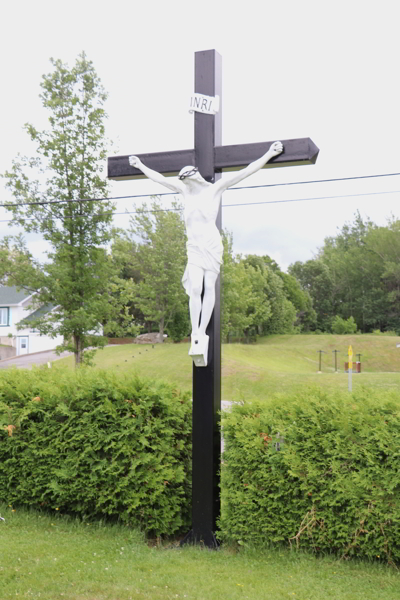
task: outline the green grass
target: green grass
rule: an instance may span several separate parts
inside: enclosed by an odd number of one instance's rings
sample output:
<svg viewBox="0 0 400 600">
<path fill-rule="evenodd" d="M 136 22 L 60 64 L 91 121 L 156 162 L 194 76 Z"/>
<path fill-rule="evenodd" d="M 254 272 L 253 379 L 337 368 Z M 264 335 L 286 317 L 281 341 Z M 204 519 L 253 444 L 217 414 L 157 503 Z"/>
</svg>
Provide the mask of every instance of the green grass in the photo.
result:
<svg viewBox="0 0 400 600">
<path fill-rule="evenodd" d="M 344 373 L 344 363 L 347 358 L 348 345 L 352 345 L 355 359 L 355 353 L 362 353 L 362 374 L 353 374 L 353 389 L 363 385 L 376 387 L 391 388 L 400 386 L 400 350 L 395 347 L 400 341 L 400 337 L 365 335 L 342 336 L 336 335 L 277 335 L 261 339 L 255 345 L 231 344 L 224 344 L 222 350 L 222 396 L 223 400 L 240 401 L 246 399 L 256 399 L 261 400 L 273 394 L 282 393 L 308 385 L 314 385 L 345 390 L 348 388 L 348 375 Z M 191 390 L 192 363 L 188 356 L 189 344 L 167 344 L 158 345 L 124 345 L 106 348 L 96 354 L 95 364 L 100 368 L 112 369 L 122 373 L 135 371 L 139 374 L 149 378 L 163 379 L 178 385 L 182 390 Z M 339 374 L 334 374 L 333 349 L 339 350 L 338 360 Z M 324 350 L 322 365 L 322 374 L 318 374 L 318 350 Z M 73 367 L 73 361 L 71 357 L 59 362 Z"/>
<path fill-rule="evenodd" d="M 238 554 L 227 547 L 216 552 L 198 548 L 160 547 L 147 545 L 140 534 L 125 527 L 81 523 L 58 515 L 48 516 L 39 513 L 22 511 L 0 506 L 0 514 L 6 518 L 6 523 L 0 523 L 0 596 L 2 600 L 26 598 L 81 600 L 167 600 L 176 598 L 194 600 L 274 599 L 319 600 L 397 600 L 400 596 L 400 572 L 391 567 L 377 562 L 341 562 L 332 557 L 317 558 L 311 555 L 287 550 L 268 550 L 242 549 Z"/>
<path fill-rule="evenodd" d="M 193 600 L 251 599 L 342 600 L 397 600 L 400 596 L 400 572 L 381 562 L 340 561 L 331 556 L 318 557 L 285 549 L 269 549 L 261 551 L 241 547 L 240 553 L 226 547 L 214 552 L 199 548 L 183 548 L 173 545 L 169 548 L 148 545 L 140 534 L 126 527 L 74 521 L 56 513 L 52 516 L 0 506 L 0 515 L 6 518 L 6 523 L 0 522 L 0 599 L 25 598 L 84 600 L 168 600 L 174 598 Z M 342 372 L 348 345 L 352 344 L 354 352 L 361 352 L 364 372 L 353 376 L 353 388 L 362 385 L 391 388 L 400 385 L 400 350 L 395 348 L 400 338 L 375 336 L 274 336 L 262 339 L 255 345 L 223 345 L 223 398 L 231 400 L 254 398 L 262 399 L 273 393 L 288 391 L 310 384 L 347 389 L 347 375 Z M 165 379 L 174 383 L 184 390 L 191 387 L 191 364 L 187 344 L 167 344 L 158 346 L 127 345 L 108 348 L 96 355 L 96 366 L 124 373 L 135 371 L 149 378 Z M 336 348 L 340 351 L 340 374 L 333 374 L 331 351 Z M 317 374 L 319 349 L 325 351 L 322 374 Z M 54 368 L 73 367 L 72 358 L 54 363 Z"/>
</svg>

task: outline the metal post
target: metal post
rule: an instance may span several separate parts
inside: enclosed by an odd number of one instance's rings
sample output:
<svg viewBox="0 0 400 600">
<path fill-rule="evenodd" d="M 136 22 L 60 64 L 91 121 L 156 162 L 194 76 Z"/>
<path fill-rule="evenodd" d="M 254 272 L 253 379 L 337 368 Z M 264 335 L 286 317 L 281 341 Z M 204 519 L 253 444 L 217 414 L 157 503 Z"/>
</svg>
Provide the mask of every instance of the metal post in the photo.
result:
<svg viewBox="0 0 400 600">
<path fill-rule="evenodd" d="M 316 352 L 319 352 L 319 369 L 318 373 L 322 373 L 322 353 L 325 353 L 325 351 L 320 350 Z"/>
<path fill-rule="evenodd" d="M 341 352 L 337 350 L 333 350 L 332 352 L 334 353 L 335 357 L 335 373 L 338 373 L 337 364 L 337 354 Z"/>
</svg>

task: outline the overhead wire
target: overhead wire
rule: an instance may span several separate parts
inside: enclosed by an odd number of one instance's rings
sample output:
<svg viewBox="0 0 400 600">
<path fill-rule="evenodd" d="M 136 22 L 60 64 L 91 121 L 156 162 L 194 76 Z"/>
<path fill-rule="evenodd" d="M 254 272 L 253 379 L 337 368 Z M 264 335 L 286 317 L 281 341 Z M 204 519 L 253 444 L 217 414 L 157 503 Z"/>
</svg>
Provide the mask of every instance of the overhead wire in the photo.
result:
<svg viewBox="0 0 400 600">
<path fill-rule="evenodd" d="M 368 192 L 363 193 L 313 197 L 294 199 L 275 200 L 265 201 L 228 204 L 221 204 L 222 208 L 227 208 L 247 206 L 285 203 L 313 201 L 318 200 L 335 199 L 357 197 L 390 194 L 400 194 L 400 190 L 394 190 L 390 191 Z M 117 216 L 132 214 L 142 214 L 164 212 L 179 212 L 185 209 L 181 208 L 151 209 L 150 210 L 140 209 L 133 211 L 127 211 L 116 213 L 112 211 L 102 213 L 102 215 L 91 215 L 88 213 L 84 213 L 81 215 L 63 215 L 63 217 L 54 216 L 54 219 L 58 219 L 63 220 L 69 218 L 92 216 L 92 218 L 97 218 L 108 215 Z M 0 223 L 9 222 L 13 221 L 13 219 L 9 219 L 5 220 L 0 220 Z M 36 216 L 31 218 L 25 218 L 25 220 L 35 220 Z M 161 194 L 157 194 L 159 197 Z"/>
<path fill-rule="evenodd" d="M 177 192 L 163 192 L 161 193 L 153 193 L 119 196 L 100 198 L 87 198 L 68 200 L 47 200 L 31 202 L 11 203 L 0 203 L 0 207 L 38 206 L 42 205 L 67 204 L 77 202 L 98 202 L 112 200 L 119 200 L 141 198 L 156 196 L 160 196 L 177 195 Z M 400 172 L 391 173 L 368 175 L 356 176 L 340 178 L 335 178 L 315 180 L 288 182 L 246 186 L 239 186 L 231 187 L 226 191 L 244 190 L 299 185 L 321 183 L 329 183 L 343 181 L 377 178 L 386 177 L 399 176 Z"/>
</svg>

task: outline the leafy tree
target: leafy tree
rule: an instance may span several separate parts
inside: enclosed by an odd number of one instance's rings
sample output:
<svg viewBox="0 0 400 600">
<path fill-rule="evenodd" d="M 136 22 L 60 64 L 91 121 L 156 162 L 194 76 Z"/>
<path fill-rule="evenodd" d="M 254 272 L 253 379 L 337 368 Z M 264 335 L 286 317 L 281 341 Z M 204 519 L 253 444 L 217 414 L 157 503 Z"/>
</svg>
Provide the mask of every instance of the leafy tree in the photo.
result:
<svg viewBox="0 0 400 600">
<path fill-rule="evenodd" d="M 379 272 L 381 277 L 382 289 L 385 293 L 386 305 L 386 311 L 384 328 L 389 330 L 393 329 L 400 332 L 400 221 L 392 218 L 389 222 L 387 227 L 376 227 L 370 230 L 366 238 L 366 247 L 369 252 L 372 253 L 379 266 Z"/>
<path fill-rule="evenodd" d="M 265 335 L 291 333 L 295 333 L 296 310 L 293 304 L 286 296 L 282 279 L 268 268 L 264 270 L 264 293 L 270 304 L 272 313 L 268 321 L 262 324 L 262 333 Z"/>
<path fill-rule="evenodd" d="M 363 333 L 376 329 L 400 329 L 399 293 L 400 275 L 398 268 L 398 259 L 400 247 L 400 230 L 394 219 L 387 227 L 379 228 L 368 219 L 363 220 L 357 212 L 352 223 L 346 223 L 336 236 L 327 238 L 316 259 L 302 263 L 296 263 L 289 267 L 289 271 L 311 295 L 317 315 L 317 324 L 319 329 L 329 331 L 335 316 L 339 316 L 346 321 L 350 316 L 354 317 L 357 326 Z"/>
<path fill-rule="evenodd" d="M 381 268 L 375 256 L 367 248 L 366 241 L 369 234 L 375 227 L 368 219 L 364 221 L 359 213 L 356 213 L 353 223 L 345 224 L 342 229 L 335 238 L 327 238 L 323 247 L 319 254 L 319 258 L 327 265 L 331 276 L 336 300 L 335 307 L 337 314 L 346 319 L 353 315 L 359 327 L 364 333 L 376 325 L 378 316 L 384 306 L 379 307 L 378 297 L 385 304 L 384 294 L 377 293 L 381 289 Z"/>
<path fill-rule="evenodd" d="M 126 323 L 134 323 L 137 328 L 136 335 L 139 330 L 147 326 L 151 333 L 151 323 L 146 323 L 146 319 L 141 311 L 134 301 L 135 293 L 135 287 L 142 278 L 138 267 L 136 258 L 137 244 L 126 231 L 119 230 L 114 232 L 111 253 L 111 259 L 113 267 L 115 287 L 111 295 L 117 300 L 122 293 L 124 299 L 113 313 L 113 319 L 108 322 L 109 329 L 111 337 L 119 337 L 126 334 Z"/>
<path fill-rule="evenodd" d="M 223 236 L 224 252 L 223 257 L 222 280 L 222 309 L 221 322 L 222 336 L 229 341 L 231 335 L 235 334 L 239 336 L 245 335 L 245 331 L 249 330 L 253 323 L 253 316 L 248 311 L 252 296 L 252 287 L 248 272 L 245 268 L 240 256 L 234 257 L 232 248 L 233 242 L 232 233 L 224 231 Z"/>
<path fill-rule="evenodd" d="M 138 282 L 134 285 L 132 298 L 135 306 L 139 308 L 146 321 L 157 325 L 162 341 L 164 332 L 169 326 L 176 341 L 189 333 L 190 329 L 188 314 L 188 299 L 181 282 L 186 262 L 186 240 L 184 222 L 180 211 L 182 207 L 174 202 L 172 211 L 164 211 L 162 205 L 154 199 L 150 207 L 144 205 L 131 220 L 131 226 L 125 240 L 130 244 L 132 267 L 138 275 Z M 138 244 L 134 239 L 140 239 Z"/>
<path fill-rule="evenodd" d="M 317 314 L 313 307 L 312 299 L 308 291 L 303 290 L 296 278 L 289 274 L 281 271 L 278 274 L 284 282 L 284 290 L 287 298 L 294 306 L 296 310 L 296 324 L 300 329 L 302 331 L 311 331 L 317 328 Z"/>
<path fill-rule="evenodd" d="M 296 325 L 302 330 L 307 331 L 316 327 L 316 313 L 312 306 L 312 300 L 308 291 L 303 290 L 300 284 L 295 277 L 282 271 L 277 263 L 267 255 L 262 256 L 252 255 L 247 255 L 245 259 L 246 264 L 259 268 L 262 272 L 267 267 L 274 274 L 279 276 L 282 280 L 284 293 L 288 301 L 292 303 L 296 310 Z"/>
<path fill-rule="evenodd" d="M 279 268 L 277 264 L 268 257 L 250 255 L 243 258 L 239 255 L 235 257 L 232 256 L 232 239 L 228 237 L 225 241 L 223 280 L 223 333 L 234 332 L 238 335 L 243 335 L 247 338 L 252 335 L 266 335 L 276 333 L 289 333 L 294 331 L 294 323 L 296 319 L 296 309 L 290 300 L 286 296 L 282 279 L 277 274 Z"/>
<path fill-rule="evenodd" d="M 346 320 L 337 315 L 336 315 L 332 323 L 332 333 L 342 335 L 349 334 L 353 334 L 357 332 L 357 324 L 352 316 Z"/>
<path fill-rule="evenodd" d="M 179 304 L 172 318 L 167 327 L 167 331 L 170 338 L 176 343 L 180 342 L 189 334 L 191 326 L 189 317 L 189 313 L 187 304 Z"/>
<path fill-rule="evenodd" d="M 13 238 L 6 236 L 0 243 L 0 284 L 5 285 L 16 285 L 15 276 L 16 272 L 22 274 L 24 279 L 31 278 L 35 273 L 37 267 L 31 254 L 26 247 L 23 237 L 20 235 Z"/>
<path fill-rule="evenodd" d="M 316 324 L 318 329 L 325 331 L 330 331 L 331 323 L 336 311 L 336 307 L 335 288 L 331 273 L 327 265 L 320 259 L 314 259 L 304 262 L 306 263 L 297 262 L 289 266 L 289 274 L 295 277 L 299 282 L 303 290 L 309 293 L 312 299 L 313 307 L 317 316 Z"/>
<path fill-rule="evenodd" d="M 100 171 L 107 153 L 104 130 L 106 94 L 91 62 L 82 52 L 71 69 L 59 60 L 51 60 L 53 71 L 43 77 L 41 98 L 43 106 L 49 111 L 49 130 L 39 132 L 31 123 L 24 126 L 32 141 L 37 142 L 37 155 L 31 159 L 19 156 L 13 163 L 11 171 L 5 173 L 6 184 L 13 194 L 16 201 L 7 207 L 13 214 L 13 222 L 20 225 L 28 232 L 38 232 L 50 245 L 49 260 L 31 275 L 18 268 L 14 275 L 15 283 L 37 292 L 36 300 L 39 305 L 51 304 L 56 307 L 52 314 L 34 320 L 31 325 L 43 333 L 51 336 L 64 335 L 64 349 L 74 352 L 76 366 L 82 362 L 84 350 L 90 347 L 102 347 L 107 339 L 92 334 L 100 331 L 100 325 L 109 319 L 112 306 L 109 301 L 107 285 L 112 276 L 112 266 L 105 249 L 111 238 L 112 204 L 108 201 L 83 201 L 83 199 L 105 197 L 107 193 L 107 183 Z M 91 353 L 85 352 L 85 357 L 89 360 Z"/>
</svg>

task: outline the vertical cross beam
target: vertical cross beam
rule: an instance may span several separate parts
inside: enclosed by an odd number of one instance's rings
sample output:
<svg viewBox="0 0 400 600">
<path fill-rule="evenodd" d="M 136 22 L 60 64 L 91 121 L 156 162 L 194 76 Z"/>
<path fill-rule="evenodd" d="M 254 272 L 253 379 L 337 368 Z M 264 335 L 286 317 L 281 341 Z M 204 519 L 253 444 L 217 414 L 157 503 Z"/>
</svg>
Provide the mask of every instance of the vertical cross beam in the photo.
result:
<svg viewBox="0 0 400 600">
<path fill-rule="evenodd" d="M 209 342 L 207 367 L 193 367 L 193 480 L 192 503 L 192 529 L 182 542 L 202 542 L 209 547 L 216 547 L 215 533 L 220 512 L 220 496 L 219 481 L 221 440 L 219 427 L 221 403 L 221 345 L 220 322 L 220 277 L 216 283 L 216 298 L 214 310 L 207 331 Z M 184 165 L 194 164 L 207 181 L 214 182 L 221 177 L 222 170 L 237 170 L 246 166 L 267 152 L 272 142 L 229 146 L 223 147 L 221 136 L 221 112 L 212 115 L 195 112 L 195 150 L 182 150 L 137 155 L 149 168 L 167 176 L 177 175 Z M 222 98 L 222 57 L 214 50 L 195 52 L 195 93 Z M 283 140 L 285 151 L 267 167 L 315 164 L 319 150 L 309 138 L 293 140 Z M 141 178 L 145 176 L 140 170 L 130 166 L 129 155 L 108 158 L 108 178 L 118 180 Z M 221 206 L 216 221 L 217 226 L 221 231 Z"/>
<path fill-rule="evenodd" d="M 214 311 L 207 329 L 209 337 L 208 367 L 193 367 L 193 427 L 192 440 L 193 444 L 192 505 L 192 528 L 188 541 L 202 542 L 208 547 L 216 547 L 215 533 L 220 512 L 220 493 L 219 480 L 221 445 L 220 426 L 221 394 L 221 340 L 220 317 L 220 276 L 216 283 L 216 298 Z M 221 173 L 215 173 L 215 147 L 222 144 L 222 126 L 221 111 L 214 115 L 195 113 L 195 162 L 201 174 L 207 181 L 212 182 L 221 177 Z M 215 50 L 195 52 L 195 92 L 211 96 L 221 96 L 222 89 L 222 58 Z M 221 206 L 217 218 L 217 226 L 221 231 Z"/>
</svg>

